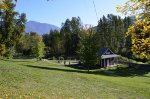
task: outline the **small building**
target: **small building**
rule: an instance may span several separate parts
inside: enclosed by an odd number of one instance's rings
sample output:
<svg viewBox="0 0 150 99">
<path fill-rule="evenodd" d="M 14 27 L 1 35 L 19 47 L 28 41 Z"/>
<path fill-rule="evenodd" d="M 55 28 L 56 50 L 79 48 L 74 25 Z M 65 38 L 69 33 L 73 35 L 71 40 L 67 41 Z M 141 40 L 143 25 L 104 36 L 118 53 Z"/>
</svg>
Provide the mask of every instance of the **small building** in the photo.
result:
<svg viewBox="0 0 150 99">
<path fill-rule="evenodd" d="M 115 54 L 108 48 L 101 48 L 100 50 L 100 54 L 101 58 L 100 63 L 101 67 L 105 67 L 103 68 L 107 67 L 116 66 L 118 63 L 118 57 L 121 57 L 119 55 Z"/>
</svg>

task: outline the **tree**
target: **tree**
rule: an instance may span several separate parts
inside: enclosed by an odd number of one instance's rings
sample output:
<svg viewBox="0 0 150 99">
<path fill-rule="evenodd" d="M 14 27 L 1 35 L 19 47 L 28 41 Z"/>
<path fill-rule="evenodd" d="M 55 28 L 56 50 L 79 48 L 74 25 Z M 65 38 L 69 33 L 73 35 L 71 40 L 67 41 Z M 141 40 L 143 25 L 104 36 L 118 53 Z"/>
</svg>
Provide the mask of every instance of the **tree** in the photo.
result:
<svg viewBox="0 0 150 99">
<path fill-rule="evenodd" d="M 62 51 L 62 43 L 60 35 L 60 32 L 56 30 L 51 30 L 49 36 L 50 39 L 49 39 L 51 51 L 53 54 L 54 55 L 57 57 L 61 55 Z"/>
<path fill-rule="evenodd" d="M 13 36 L 11 38 L 16 44 L 20 39 L 21 38 L 23 33 L 24 33 L 25 29 L 26 18 L 26 14 L 25 13 L 21 13 L 23 14 L 19 15 L 17 19 L 16 18 L 14 23 L 16 24 L 14 24 L 15 26 L 13 33 Z"/>
<path fill-rule="evenodd" d="M 81 59 L 86 66 L 88 67 L 88 72 L 90 68 L 90 66 L 94 65 L 98 63 L 99 56 L 99 52 L 97 51 L 99 51 L 99 47 L 97 43 L 98 43 L 98 38 L 96 32 L 91 28 L 87 30 L 82 31 L 84 32 L 84 36 L 81 41 L 81 47 L 79 51 L 79 56 L 80 54 Z"/>
<path fill-rule="evenodd" d="M 122 53 L 122 50 L 119 49 L 123 49 L 125 46 L 125 35 L 124 30 L 125 32 L 124 28 L 124 24 L 123 21 L 120 16 L 118 16 L 117 27 L 117 45 L 118 47 L 117 51 L 118 53 Z"/>
<path fill-rule="evenodd" d="M 97 29 L 97 33 L 99 37 L 99 44 L 101 48 L 102 48 L 106 47 L 111 49 L 112 50 L 117 53 L 123 53 L 118 49 L 122 49 L 125 45 L 125 41 L 124 28 L 123 18 L 122 20 L 120 16 L 116 16 L 111 14 L 108 14 L 107 17 L 103 16 L 102 19 L 101 17 L 98 23 Z"/>
<path fill-rule="evenodd" d="M 61 31 L 60 29 L 61 36 L 63 43 L 63 45 L 65 53 L 64 52 L 65 56 L 67 56 L 71 55 L 71 32 L 70 21 L 68 18 L 62 26 Z"/>
<path fill-rule="evenodd" d="M 45 46 L 43 41 L 42 36 L 40 36 L 35 32 L 31 32 L 29 33 L 25 33 L 25 35 L 23 35 L 19 41 L 16 46 L 16 52 L 17 52 L 25 56 L 36 57 L 37 59 L 37 60 L 41 58 L 41 56 L 42 58 L 44 54 L 44 50 Z"/>
<path fill-rule="evenodd" d="M 138 17 L 139 16 L 143 17 L 142 16 L 146 17 L 150 17 L 149 15 L 150 9 L 150 4 L 149 0 L 129 0 L 123 5 L 125 6 L 118 6 L 116 7 L 117 11 L 122 13 L 126 15 L 136 15 Z"/>
<path fill-rule="evenodd" d="M 120 12 L 125 13 L 123 14 L 128 15 L 132 14 L 136 16 L 136 21 L 134 25 L 130 26 L 126 34 L 128 35 L 126 36 L 131 36 L 132 40 L 132 44 L 131 51 L 132 51 L 134 56 L 137 58 L 146 59 L 150 59 L 150 14 L 149 16 L 150 9 L 150 5 L 149 0 L 128 0 L 128 2 L 123 6 L 122 7 L 118 6 L 117 9 Z"/>
<path fill-rule="evenodd" d="M 50 39 L 49 35 L 51 34 L 43 34 L 42 37 L 43 37 L 43 41 L 46 47 L 50 47 L 50 40 L 48 39 Z"/>
<path fill-rule="evenodd" d="M 18 13 L 14 11 L 15 6 L 16 5 L 12 3 L 11 0 L 5 0 L 4 3 L 6 6 L 7 4 L 7 10 L 2 11 L 2 13 L 3 13 L 1 17 L 2 17 L 2 21 L 0 22 L 2 22 L 1 26 L 2 24 L 1 29 L 2 37 L 0 42 L 4 44 L 5 44 L 6 48 L 6 56 L 8 57 L 12 57 L 12 55 L 14 52 L 14 43 L 11 38 L 13 35 L 12 36 L 15 27 L 14 22 L 15 16 L 19 15 L 18 14 Z"/>
<path fill-rule="evenodd" d="M 32 47 L 33 55 L 34 56 L 37 58 L 37 61 L 43 57 L 44 53 L 44 44 L 42 39 L 43 38 L 37 35 L 35 35 L 31 37 L 32 41 L 31 43 L 34 45 Z"/>
<path fill-rule="evenodd" d="M 79 46 L 80 44 L 80 36 L 82 27 L 82 23 L 80 18 L 79 17 L 75 18 L 77 17 L 72 17 L 72 18 L 71 20 L 67 19 L 63 25 L 60 32 L 63 43 L 64 48 L 65 52 L 65 56 L 72 56 L 77 55 L 77 50 L 81 47 Z"/>
<path fill-rule="evenodd" d="M 131 36 L 132 35 L 125 37 L 125 48 L 122 49 L 123 53 L 121 54 L 125 56 L 125 57 L 132 58 L 132 54 L 131 49 L 132 45 Z M 133 24 L 133 20 L 129 17 L 125 17 L 124 20 L 124 26 L 125 34 L 128 30 L 129 26 L 131 26 Z"/>
<path fill-rule="evenodd" d="M 75 18 L 77 17 L 72 17 L 71 24 L 71 31 L 72 29 L 71 33 L 72 31 L 71 35 L 71 39 L 72 43 L 71 42 L 72 48 L 71 47 L 72 53 L 72 55 L 77 55 L 76 51 L 77 53 L 77 51 L 80 47 L 80 43 L 81 37 L 80 39 L 81 35 L 80 37 L 81 34 L 82 24 L 80 17 Z"/>
<path fill-rule="evenodd" d="M 134 56 L 137 58 L 146 59 L 150 58 L 149 54 L 150 56 L 150 24 L 149 26 L 150 22 L 149 20 L 149 22 L 145 20 L 140 20 L 136 21 L 136 22 L 134 26 L 130 26 L 128 30 L 127 35 L 130 35 L 131 33 L 132 43 L 132 47 L 131 51 L 132 51 Z"/>
<path fill-rule="evenodd" d="M 45 48 L 46 52 L 46 56 L 47 58 L 51 56 L 52 57 L 53 56 L 58 57 L 62 55 L 64 51 L 63 50 L 63 45 L 61 36 L 59 31 L 57 30 L 50 30 L 49 34 L 44 34 L 43 37 L 43 41 L 45 45 L 46 49 Z"/>
<path fill-rule="evenodd" d="M 12 57 L 15 52 L 15 47 L 16 43 L 20 40 L 21 37 L 23 32 L 24 32 L 25 28 L 26 16 L 25 14 L 21 14 L 21 16 L 18 12 L 14 11 L 16 5 L 11 1 L 13 0 L 4 0 L 3 3 L 4 4 L 7 6 L 7 10 L 0 10 L 0 19 L 1 17 L 0 24 L 0 43 L 5 44 L 6 51 L 5 56 L 8 57 Z"/>
</svg>

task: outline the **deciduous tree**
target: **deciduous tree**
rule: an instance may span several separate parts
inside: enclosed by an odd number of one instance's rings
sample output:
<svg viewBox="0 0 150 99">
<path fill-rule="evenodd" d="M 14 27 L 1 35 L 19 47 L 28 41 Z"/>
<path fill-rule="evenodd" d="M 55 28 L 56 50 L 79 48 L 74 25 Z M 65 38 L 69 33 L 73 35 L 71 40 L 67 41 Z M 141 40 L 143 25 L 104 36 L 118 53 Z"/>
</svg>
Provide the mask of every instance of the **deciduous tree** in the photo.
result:
<svg viewBox="0 0 150 99">
<path fill-rule="evenodd" d="M 44 55 L 44 47 L 45 47 L 41 36 L 35 35 L 36 36 L 32 36 L 32 41 L 33 47 L 32 45 L 33 57 L 34 55 L 37 59 L 37 60 L 41 59 Z"/>
<path fill-rule="evenodd" d="M 88 30 L 84 30 L 84 35 L 81 41 L 81 47 L 79 51 L 79 56 L 80 54 L 81 59 L 86 66 L 88 66 L 88 72 L 90 68 L 90 66 L 94 65 L 98 63 L 99 55 L 99 47 L 97 43 L 98 43 L 98 37 L 96 33 L 93 29 L 94 28 L 89 28 Z"/>
<path fill-rule="evenodd" d="M 134 56 L 138 58 L 145 59 L 150 59 L 150 12 L 149 14 L 150 10 L 150 4 L 149 0 L 128 0 L 125 4 L 125 5 L 121 7 L 122 6 L 118 6 L 117 9 L 120 13 L 121 12 L 126 15 L 131 15 L 131 14 L 136 16 L 136 21 L 134 25 L 130 26 L 127 33 L 126 32 L 127 36 L 131 36 L 132 40 L 132 46 L 131 50 L 132 50 Z"/>
</svg>

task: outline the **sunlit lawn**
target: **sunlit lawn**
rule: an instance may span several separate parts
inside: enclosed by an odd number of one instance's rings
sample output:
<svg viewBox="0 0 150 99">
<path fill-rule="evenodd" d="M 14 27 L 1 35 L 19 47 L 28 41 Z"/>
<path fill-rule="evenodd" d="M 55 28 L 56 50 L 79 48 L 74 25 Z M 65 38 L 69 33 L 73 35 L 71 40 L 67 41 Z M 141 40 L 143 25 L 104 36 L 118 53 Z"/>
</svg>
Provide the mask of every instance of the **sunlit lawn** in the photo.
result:
<svg viewBox="0 0 150 99">
<path fill-rule="evenodd" d="M 46 61 L 38 62 L 36 62 L 36 60 L 29 59 L 31 60 L 24 60 L 22 59 L 18 60 L 0 60 L 0 98 L 15 98 L 13 99 L 20 98 L 33 98 L 38 99 L 36 98 L 61 99 L 73 99 L 71 98 L 78 99 L 115 99 L 119 98 L 120 99 L 150 99 L 150 75 L 149 71 L 135 71 L 127 68 L 113 69 L 109 71 L 100 69 L 98 70 L 93 70 L 89 72 L 88 74 L 86 70 L 79 70 L 68 67 L 63 66 L 54 64 Z"/>
</svg>

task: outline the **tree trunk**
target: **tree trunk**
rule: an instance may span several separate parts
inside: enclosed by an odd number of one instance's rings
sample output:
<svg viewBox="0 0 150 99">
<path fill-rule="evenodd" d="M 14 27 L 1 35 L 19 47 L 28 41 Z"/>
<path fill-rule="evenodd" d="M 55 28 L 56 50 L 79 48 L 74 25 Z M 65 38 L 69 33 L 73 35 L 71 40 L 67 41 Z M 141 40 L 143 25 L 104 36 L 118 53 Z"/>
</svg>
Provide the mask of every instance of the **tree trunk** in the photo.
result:
<svg viewBox="0 0 150 99">
<path fill-rule="evenodd" d="M 37 63 L 38 61 L 38 56 L 37 58 Z"/>
</svg>

